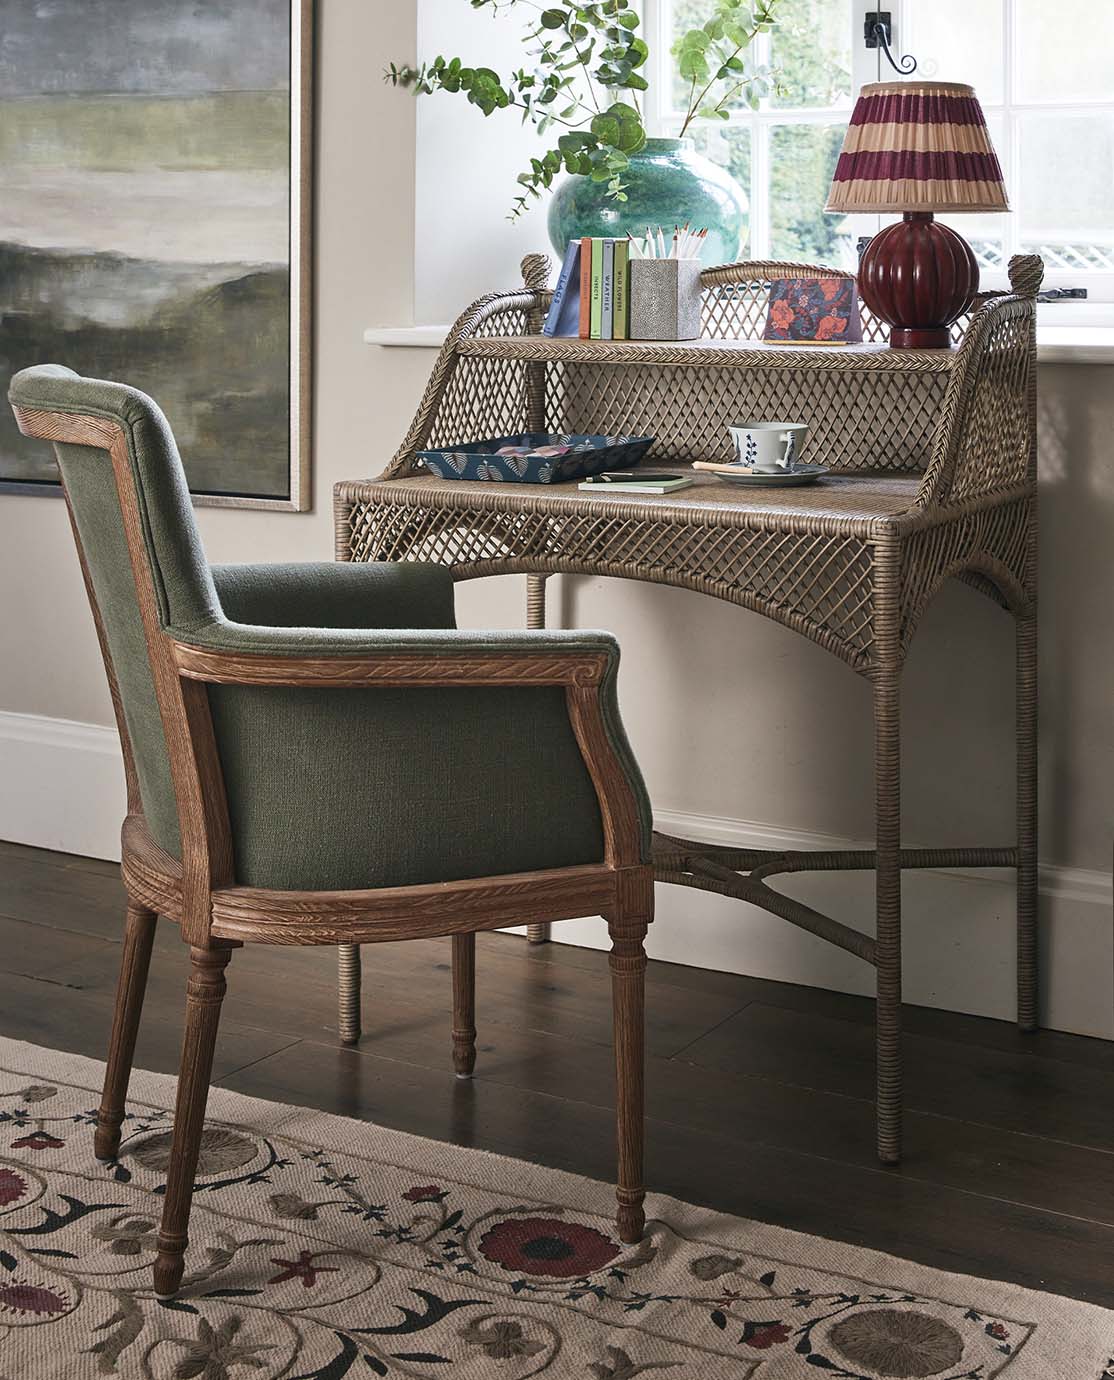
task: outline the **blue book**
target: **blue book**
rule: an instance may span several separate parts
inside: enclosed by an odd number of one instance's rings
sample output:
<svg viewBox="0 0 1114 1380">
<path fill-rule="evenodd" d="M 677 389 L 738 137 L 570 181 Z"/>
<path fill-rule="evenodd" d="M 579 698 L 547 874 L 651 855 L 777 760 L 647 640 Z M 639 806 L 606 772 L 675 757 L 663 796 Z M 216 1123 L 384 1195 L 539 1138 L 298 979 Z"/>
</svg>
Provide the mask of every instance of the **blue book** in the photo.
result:
<svg viewBox="0 0 1114 1380">
<path fill-rule="evenodd" d="M 580 294 L 580 264 L 581 244 L 579 238 L 568 243 L 562 266 L 549 310 L 542 328 L 543 334 L 550 336 L 579 336 Z"/>
</svg>

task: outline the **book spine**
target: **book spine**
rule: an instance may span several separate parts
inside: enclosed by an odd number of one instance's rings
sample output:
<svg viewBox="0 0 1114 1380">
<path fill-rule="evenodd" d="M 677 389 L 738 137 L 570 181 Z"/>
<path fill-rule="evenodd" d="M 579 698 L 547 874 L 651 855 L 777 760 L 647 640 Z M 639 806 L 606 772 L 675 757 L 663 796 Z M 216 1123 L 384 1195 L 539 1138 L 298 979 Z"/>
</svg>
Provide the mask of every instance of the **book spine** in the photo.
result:
<svg viewBox="0 0 1114 1380">
<path fill-rule="evenodd" d="M 558 280 L 546 318 L 542 328 L 542 333 L 548 336 L 556 335 L 566 295 L 569 289 L 572 271 L 579 247 L 577 241 L 570 241 L 567 246 Z"/>
<path fill-rule="evenodd" d="M 600 338 L 608 340 L 613 339 L 614 319 L 614 262 L 615 240 L 606 238 L 602 243 L 603 257 L 601 302 L 601 323 Z"/>
<path fill-rule="evenodd" d="M 592 240 L 586 237 L 581 239 L 580 274 L 579 337 L 585 339 L 591 338 L 591 286 L 592 264 Z"/>
<path fill-rule="evenodd" d="M 602 239 L 593 238 L 591 242 L 591 321 L 590 338 L 601 339 L 602 311 L 602 292 L 603 268 Z"/>
<path fill-rule="evenodd" d="M 628 338 L 629 330 L 629 243 L 623 239 L 615 242 L 613 303 L 614 313 L 613 338 L 617 340 L 624 340 Z"/>
</svg>

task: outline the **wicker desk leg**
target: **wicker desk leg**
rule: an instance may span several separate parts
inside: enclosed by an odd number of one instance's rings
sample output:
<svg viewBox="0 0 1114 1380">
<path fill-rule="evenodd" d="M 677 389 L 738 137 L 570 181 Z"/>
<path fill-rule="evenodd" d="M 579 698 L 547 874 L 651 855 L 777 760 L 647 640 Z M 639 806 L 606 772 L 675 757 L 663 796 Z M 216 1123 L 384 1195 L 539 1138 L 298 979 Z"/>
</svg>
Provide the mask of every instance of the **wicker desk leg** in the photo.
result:
<svg viewBox="0 0 1114 1380">
<path fill-rule="evenodd" d="M 361 950 L 359 945 L 341 944 L 338 948 L 338 1037 L 341 1043 L 347 1045 L 356 1045 L 361 1037 L 361 992 L 362 970 Z"/>
<path fill-rule="evenodd" d="M 1037 693 L 1037 632 L 1035 610 L 1020 616 L 1016 623 L 1017 848 L 1018 852 L 1017 901 L 1017 1019 L 1021 1030 L 1032 1031 L 1038 1026 L 1038 982 L 1037 747 L 1038 698 Z"/>
<path fill-rule="evenodd" d="M 876 819 L 876 1105 L 878 1157 L 883 1164 L 896 1164 L 901 1158 L 902 1114 L 901 994 L 901 902 L 900 699 L 899 676 L 895 669 L 882 671 L 874 687 Z"/>
<path fill-rule="evenodd" d="M 546 575 L 527 575 L 527 628 L 532 629 L 543 629 L 546 625 Z M 541 944 L 549 941 L 552 927 L 547 923 L 527 925 L 528 942 L 532 944 Z"/>
<path fill-rule="evenodd" d="M 338 1037 L 341 1043 L 347 1045 L 356 1045 L 361 1036 L 361 951 L 358 945 L 338 945 Z M 337 497 L 334 510 L 336 515 L 335 534 L 336 539 L 335 560 L 343 562 L 352 561 L 351 533 L 348 523 L 348 506 Z"/>
</svg>

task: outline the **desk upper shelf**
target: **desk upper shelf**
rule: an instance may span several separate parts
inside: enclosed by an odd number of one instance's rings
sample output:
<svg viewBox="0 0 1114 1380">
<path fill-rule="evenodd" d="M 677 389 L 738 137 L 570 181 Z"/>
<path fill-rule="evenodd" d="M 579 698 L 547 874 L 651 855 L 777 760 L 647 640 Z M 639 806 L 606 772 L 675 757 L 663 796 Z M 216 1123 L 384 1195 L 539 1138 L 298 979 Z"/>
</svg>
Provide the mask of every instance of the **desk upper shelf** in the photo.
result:
<svg viewBox="0 0 1114 1380">
<path fill-rule="evenodd" d="M 822 344 L 794 346 L 766 343 L 761 341 L 702 338 L 689 341 L 594 340 L 540 335 L 482 335 L 462 337 L 454 346 L 462 357 L 609 364 L 663 365 L 677 367 L 732 367 L 764 370 L 851 371 L 885 372 L 899 374 L 949 374 L 958 355 L 955 350 L 892 350 L 881 344 L 826 345 Z"/>
</svg>

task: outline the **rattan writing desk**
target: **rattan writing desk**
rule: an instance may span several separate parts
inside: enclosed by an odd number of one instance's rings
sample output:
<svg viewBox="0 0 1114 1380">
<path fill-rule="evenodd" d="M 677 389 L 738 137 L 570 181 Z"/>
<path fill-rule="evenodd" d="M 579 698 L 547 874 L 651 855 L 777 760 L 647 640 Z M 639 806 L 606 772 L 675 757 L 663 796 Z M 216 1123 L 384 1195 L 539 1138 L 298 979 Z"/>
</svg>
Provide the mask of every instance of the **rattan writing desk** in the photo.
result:
<svg viewBox="0 0 1114 1380">
<path fill-rule="evenodd" d="M 883 1162 L 897 1162 L 901 1143 L 901 877 L 903 868 L 1003 866 L 1017 870 L 1018 1021 L 1027 1030 L 1037 1022 L 1035 362 L 1035 299 L 1043 272 L 1040 259 L 1023 255 L 1010 262 L 1010 293 L 984 295 L 957 327 L 952 351 L 890 351 L 878 343 L 884 328 L 866 315 L 863 346 L 766 346 L 759 341 L 772 277 L 845 275 L 806 265 L 740 263 L 704 272 L 704 339 L 682 343 L 580 341 L 541 336 L 549 262 L 535 255 L 523 262 L 526 290 L 488 296 L 464 313 L 446 339 L 409 434 L 380 479 L 336 485 L 336 555 L 341 560 L 430 560 L 448 564 L 459 579 L 526 571 L 529 624 L 544 625 L 544 578 L 556 572 L 612 575 L 687 587 L 749 608 L 802 633 L 843 660 L 872 686 L 875 729 L 876 849 L 805 854 L 744 850 L 656 835 L 654 860 L 658 880 L 719 892 L 758 905 L 854 954 L 876 968 L 878 1151 Z M 961 577 L 1011 613 L 1016 625 L 1017 839 L 1005 846 L 902 849 L 900 822 L 900 681 L 905 656 L 919 621 L 943 582 Z M 579 493 L 575 484 L 536 486 L 439 480 L 420 472 L 416 451 L 524 431 L 654 434 L 653 464 L 728 457 L 727 421 L 780 417 L 810 424 L 807 461 L 832 467 L 830 478 L 803 489 L 730 489 L 704 474 L 693 488 L 662 496 L 603 497 Z M 779 873 L 843 869 L 876 870 L 876 933 L 872 938 L 780 893 L 770 883 Z M 358 991 L 358 951 L 342 956 L 343 989 Z"/>
</svg>

